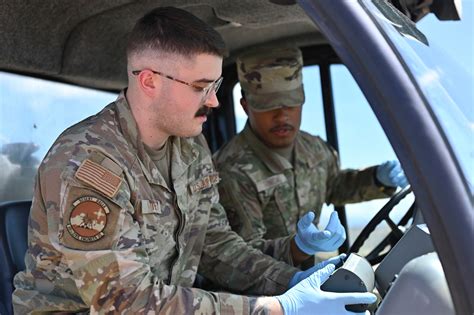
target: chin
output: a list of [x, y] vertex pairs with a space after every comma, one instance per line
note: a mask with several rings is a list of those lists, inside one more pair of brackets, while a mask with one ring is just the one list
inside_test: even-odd
[[270, 146], [277, 149], [283, 149], [291, 147], [293, 144], [293, 142], [286, 142], [284, 143], [275, 143]]
[[192, 130], [187, 131], [183, 137], [193, 137], [197, 136], [202, 133], [202, 125]]
[[281, 141], [276, 142], [272, 145], [276, 148], [282, 149], [287, 148], [293, 146], [295, 142], [295, 138], [294, 137], [290, 137], [292, 138], [280, 139]]

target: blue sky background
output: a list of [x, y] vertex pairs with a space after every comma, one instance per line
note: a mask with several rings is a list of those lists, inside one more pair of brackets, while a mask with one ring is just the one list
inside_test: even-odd
[[[97, 112], [107, 104], [116, 98], [115, 94], [97, 91], [0, 72], [0, 201], [3, 192], [7, 195], [8, 179], [19, 173], [19, 167], [8, 159], [7, 144], [21, 142], [26, 155], [29, 150], [35, 150], [33, 156], [38, 162], [42, 159], [52, 143], [65, 128], [80, 120]], [[347, 70], [342, 66], [334, 66], [332, 70], [334, 79], [333, 86], [335, 99], [341, 162], [343, 168], [359, 168], [377, 164], [396, 157], [382, 130], [365, 99]], [[458, 65], [472, 76], [474, 65], [473, 21], [474, 0], [463, 0], [463, 21], [438, 21], [432, 13], [418, 23], [418, 27], [429, 39], [432, 44], [438, 46], [452, 56]], [[325, 138], [324, 123], [322, 111], [321, 93], [319, 87], [319, 68], [310, 66], [304, 72], [306, 95], [307, 101], [303, 108], [302, 129], [313, 134], [318, 134]], [[350, 222], [359, 226], [368, 221], [384, 202], [373, 201], [347, 207]], [[472, 80], [460, 83], [470, 99], [473, 107], [472, 92], [474, 88]], [[242, 128], [246, 118], [237, 101], [237, 125]], [[324, 210], [322, 222], [326, 221], [329, 210]], [[234, 94], [238, 101], [241, 88], [237, 88]]]

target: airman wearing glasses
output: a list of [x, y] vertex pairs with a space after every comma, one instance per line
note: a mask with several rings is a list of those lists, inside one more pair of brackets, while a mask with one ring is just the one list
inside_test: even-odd
[[[376, 298], [371, 294], [326, 293], [318, 288], [343, 258], [336, 257], [309, 271], [303, 272], [283, 262], [279, 262], [250, 247], [229, 227], [225, 212], [219, 202], [217, 185], [219, 178], [201, 133], [208, 112], [219, 105], [216, 94], [222, 80], [221, 69], [225, 49], [223, 40], [215, 30], [184, 10], [167, 7], [153, 10], [140, 19], [131, 33], [127, 49], [129, 85], [119, 98], [97, 114], [69, 128], [60, 135], [39, 167], [29, 225], [29, 246], [26, 256], [26, 270], [16, 275], [13, 299], [15, 313], [170, 314], [295, 314], [300, 311], [308, 312], [318, 305], [333, 313], [335, 309], [345, 312], [344, 305], [350, 303], [372, 303]], [[251, 297], [232, 293], [212, 292], [193, 287], [198, 268], [203, 275], [229, 292], [243, 292], [264, 297]]]

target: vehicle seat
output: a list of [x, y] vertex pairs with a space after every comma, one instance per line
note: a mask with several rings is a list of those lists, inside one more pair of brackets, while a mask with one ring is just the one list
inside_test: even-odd
[[11, 202], [0, 203], [0, 275], [0, 314], [13, 314], [12, 305], [13, 279], [14, 275], [18, 272], [25, 269], [24, 255], [27, 249], [27, 242], [28, 220], [31, 205], [31, 201], [15, 201]]

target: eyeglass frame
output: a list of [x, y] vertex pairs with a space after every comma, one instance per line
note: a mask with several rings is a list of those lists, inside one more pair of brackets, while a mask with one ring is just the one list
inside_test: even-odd
[[134, 75], [138, 75], [141, 72], [147, 70], [151, 71], [153, 73], [161, 76], [176, 82], [192, 87], [198, 91], [199, 92], [204, 92], [201, 100], [205, 100], [208, 96], [213, 87], [213, 89], [216, 94], [220, 87], [223, 80], [223, 76], [222, 76], [216, 80], [208, 84], [208, 86], [204, 87], [178, 79], [164, 73], [150, 69], [143, 69], [141, 70], [134, 70], [130, 72]]

